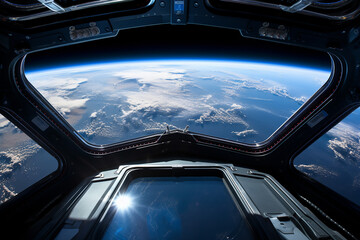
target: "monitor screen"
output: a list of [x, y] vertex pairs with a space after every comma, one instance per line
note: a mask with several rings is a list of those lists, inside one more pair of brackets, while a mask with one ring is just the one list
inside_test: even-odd
[[140, 239], [144, 240], [149, 239], [169, 239], [173, 240], [182, 239], [217, 239], [221, 240], [230, 239], [254, 239], [253, 233], [243, 213], [235, 201], [236, 201], [223, 178], [215, 176], [168, 176], [164, 177], [139, 177], [132, 180], [125, 191], [121, 191], [114, 199], [112, 208], [113, 217], [107, 225], [102, 239]]

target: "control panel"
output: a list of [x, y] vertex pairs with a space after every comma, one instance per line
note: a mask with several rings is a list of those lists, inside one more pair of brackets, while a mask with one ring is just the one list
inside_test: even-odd
[[187, 5], [188, 1], [182, 0], [171, 0], [172, 5], [171, 16], [171, 24], [176, 25], [184, 25], [186, 24], [187, 16]]

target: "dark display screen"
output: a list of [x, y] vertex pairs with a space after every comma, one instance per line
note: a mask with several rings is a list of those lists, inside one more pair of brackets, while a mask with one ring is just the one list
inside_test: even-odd
[[108, 225], [102, 239], [143, 239], [141, 240], [164, 239], [174, 240], [181, 239], [204, 239], [208, 240], [215, 239], [254, 239], [253, 234], [244, 216], [235, 203], [230, 193], [221, 177], [205, 176], [194, 177], [192, 176], [180, 177], [145, 177], [137, 178], [131, 181], [126, 191], [118, 195], [113, 202], [115, 213], [112, 219]]

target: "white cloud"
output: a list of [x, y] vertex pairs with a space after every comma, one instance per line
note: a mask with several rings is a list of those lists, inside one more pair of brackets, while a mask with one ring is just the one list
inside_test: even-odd
[[188, 93], [195, 85], [195, 80], [190, 80], [184, 76], [187, 71], [170, 68], [148, 68], [143, 70], [130, 70], [114, 74], [123, 79], [137, 79], [138, 83], [150, 85], [146, 90], [143, 89], [131, 91], [125, 91], [121, 94], [126, 97], [126, 102], [128, 105], [128, 109], [123, 111], [124, 117], [143, 111], [150, 113], [156, 111], [161, 112], [164, 116], [176, 112], [176, 117], [184, 118], [187, 120], [194, 118], [192, 117], [200, 114], [200, 118], [193, 120], [197, 123], [204, 123], [204, 121], [234, 123], [240, 123], [248, 126], [241, 116], [236, 111], [244, 108], [238, 104], [233, 104], [227, 109], [212, 107], [221, 102], [222, 99], [215, 99], [212, 94], [198, 95], [191, 95]]
[[199, 118], [194, 120], [197, 123], [204, 124], [202, 123], [209, 122], [218, 122], [230, 124], [241, 124], [245, 126], [245, 127], [249, 127], [249, 125], [244, 119], [244, 115], [241, 110], [244, 108], [240, 105], [234, 104], [227, 109], [221, 108], [216, 108], [212, 106], [210, 106], [206, 109], [204, 109], [205, 111]]
[[52, 91], [55, 89], [58, 91], [69, 91], [74, 90], [78, 88], [80, 84], [87, 82], [89, 80], [86, 78], [76, 78], [62, 77], [64, 78], [56, 77], [45, 78], [43, 77], [41, 78], [33, 77], [31, 81], [36, 87], [38, 90]]
[[10, 124], [10, 120], [9, 122], [5, 117], [0, 114], [0, 129], [5, 127], [9, 125]]
[[17, 193], [16, 192], [11, 190], [6, 186], [5, 185], [4, 183], [0, 183], [0, 204], [5, 202], [11, 198], [17, 195]]
[[153, 68], [148, 67], [144, 69], [134, 69], [117, 72], [114, 73], [113, 76], [120, 77], [126, 79], [138, 79], [139, 82], [144, 84], [145, 83], [157, 84], [164, 85], [166, 86], [167, 84], [166, 80], [174, 80], [176, 81], [171, 83], [180, 84], [182, 83], [176, 80], [178, 80], [184, 77], [186, 70], [168, 67], [168, 68], [157, 67], [153, 67]]
[[8, 149], [4, 151], [0, 151], [0, 157], [8, 160], [4, 161], [4, 160], [0, 161], [0, 179], [2, 179], [6, 178], [17, 168], [21, 166], [26, 159], [35, 154], [36, 154], [41, 147], [39, 145], [35, 144], [29, 144], [23, 143], [25, 144]]
[[333, 138], [328, 141], [328, 146], [333, 152], [335, 157], [344, 161], [350, 166], [360, 167], [360, 131], [358, 127], [353, 125], [348, 124], [344, 122], [341, 122], [328, 132], [328, 135]]
[[[226, 85], [221, 87], [226, 95], [231, 96], [240, 96], [239, 91], [244, 88], [253, 89], [264, 92], [268, 92], [277, 96], [285, 97], [293, 100], [301, 104], [307, 101], [308, 97], [302, 96], [297, 97], [290, 94], [286, 86], [275, 81], [271, 80], [259, 79], [255, 79], [250, 76], [245, 76], [241, 75], [236, 78], [216, 79], [219, 81], [226, 83]], [[282, 69], [278, 69], [278, 71], [284, 71], [291, 72], [291, 70]], [[266, 99], [258, 98], [254, 98], [254, 100], [258, 99], [259, 100], [268, 100]]]
[[239, 137], [247, 137], [249, 135], [257, 134], [257, 131], [256, 131], [252, 129], [247, 129], [249, 130], [239, 131], [241, 132], [232, 131], [232, 133]]
[[316, 176], [326, 177], [326, 178], [330, 177], [334, 177], [338, 176], [338, 173], [329, 170], [321, 166], [313, 164], [305, 165], [307, 164], [299, 164], [301, 165], [296, 165], [296, 168], [308, 175], [313, 177]]
[[71, 112], [72, 110], [80, 108], [85, 107], [86, 102], [90, 99], [89, 98], [79, 99], [70, 98], [61, 96], [48, 96], [48, 101], [52, 103], [52, 104], [58, 111], [64, 115]]
[[[31, 82], [37, 89], [61, 114], [65, 115], [69, 113], [73, 110], [80, 108], [85, 107], [86, 103], [90, 98], [81, 98], [70, 96], [80, 85], [85, 83], [89, 80], [86, 78], [81, 78], [57, 77], [56, 74], [48, 74], [50, 77], [43, 76], [43, 73], [39, 74], [35, 73], [27, 76]], [[62, 74], [58, 73], [59, 75], [63, 75], [67, 76], [69, 74], [67, 72]], [[53, 75], [55, 76], [51, 77]]]
[[90, 119], [95, 119], [97, 116], [98, 112], [94, 112], [90, 115]]
[[105, 137], [117, 137], [122, 134], [120, 133], [122, 132], [117, 131], [116, 126], [111, 125], [107, 124], [102, 121], [98, 120], [100, 121], [93, 121], [86, 126], [85, 128], [78, 131], [79, 133], [83, 133], [88, 137], [86, 138], [90, 138], [94, 136]]
[[[169, 68], [146, 68], [144, 69], [126, 70], [126, 71], [114, 73], [114, 76], [120, 77], [123, 79], [136, 79], [142, 86], [137, 89], [123, 89], [121, 95], [125, 97], [129, 107], [127, 114], [130, 114], [139, 110], [149, 108], [158, 108], [164, 111], [170, 111], [170, 109], [183, 109], [192, 112], [197, 111], [204, 108], [204, 104], [202, 102], [200, 107], [194, 102], [198, 103], [198, 99], [195, 97], [188, 94], [185, 88], [192, 83], [184, 78], [185, 70]], [[145, 90], [144, 85], [148, 86]], [[118, 95], [118, 92], [113, 94]]]
[[[176, 117], [181, 110], [172, 108], [166, 109], [162, 109], [151, 107], [147, 107], [134, 111], [133, 109], [126, 111], [123, 109], [125, 104], [120, 106], [110, 105], [106, 106], [96, 112], [96, 118], [91, 118], [91, 121], [82, 129], [78, 132], [85, 134], [88, 138], [95, 137], [103, 137], [120, 139], [129, 134], [129, 130], [133, 134], [147, 132], [161, 132], [166, 130], [166, 126], [173, 128], [177, 128], [177, 126], [162, 120], [168, 118], [172, 115]], [[113, 108], [118, 108], [118, 111], [114, 114], [109, 114], [108, 108], [114, 109]], [[157, 121], [156, 118], [160, 118]]]

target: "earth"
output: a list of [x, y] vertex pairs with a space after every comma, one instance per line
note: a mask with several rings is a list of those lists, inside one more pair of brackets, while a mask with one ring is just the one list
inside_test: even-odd
[[[90, 65], [64, 66], [58, 68], [27, 71], [26, 76], [29, 81], [73, 127], [83, 139], [92, 144], [103, 145], [119, 142], [135, 138], [164, 132], [168, 126], [171, 129], [183, 129], [188, 125], [190, 131], [235, 141], [255, 144], [265, 140], [274, 132], [310, 97], [328, 80], [331, 71], [301, 67], [266, 63], [219, 60], [177, 60], [167, 59], [126, 62], [107, 62]], [[297, 157], [294, 162], [296, 168], [355, 202], [360, 202], [360, 146], [359, 111], [357, 110]], [[47, 153], [4, 118], [0, 116], [0, 202], [5, 201], [57, 169], [57, 160]]]

